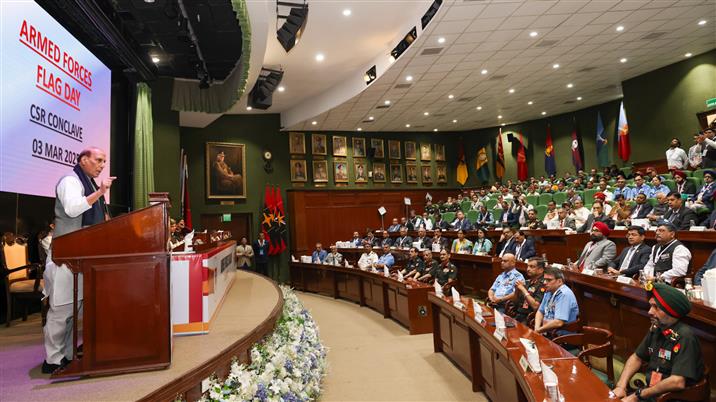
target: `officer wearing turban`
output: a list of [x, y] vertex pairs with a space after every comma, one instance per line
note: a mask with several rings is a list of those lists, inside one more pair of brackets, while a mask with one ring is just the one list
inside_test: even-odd
[[[689, 300], [681, 291], [663, 283], [652, 284], [648, 282], [647, 286], [650, 308], [648, 312], [652, 325], [650, 330], [635, 351], [626, 362], [622, 373], [613, 392], [624, 401], [646, 401], [655, 400], [659, 395], [669, 392], [681, 390], [700, 380], [704, 374], [704, 364], [699, 342], [689, 326], [680, 320], [687, 315], [691, 308]], [[639, 370], [643, 363], [647, 363], [646, 374], [647, 386], [638, 390], [626, 397], [628, 380]]]

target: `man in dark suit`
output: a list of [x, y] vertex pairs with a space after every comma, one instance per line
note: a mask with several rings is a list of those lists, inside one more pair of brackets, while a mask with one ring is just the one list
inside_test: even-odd
[[516, 225], [519, 225], [519, 214], [521, 211], [520, 207], [519, 212], [515, 213], [512, 212], [512, 209], [506, 201], [503, 201], [502, 206], [502, 211], [496, 223], [498, 226], [509, 227]]
[[686, 174], [681, 171], [674, 171], [673, 175], [676, 186], [675, 192], [676, 191], [682, 194], [688, 194], [692, 195], [697, 193], [696, 187], [693, 183], [686, 180]]
[[647, 197], [645, 193], [641, 193], [636, 195], [635, 199], [636, 205], [632, 208], [632, 212], [630, 216], [631, 219], [646, 219], [653, 207], [647, 202]]
[[514, 236], [514, 242], [513, 253], [517, 260], [526, 260], [536, 255], [536, 252], [533, 240], [526, 237], [525, 233], [521, 230], [517, 230]]
[[390, 248], [393, 244], [393, 242], [389, 235], [388, 231], [384, 230], [382, 233], [382, 238], [380, 242], [380, 245], [381, 247], [386, 245]]
[[465, 217], [463, 212], [459, 210], [456, 214], [456, 218], [455, 220], [451, 225], [452, 229], [457, 231], [458, 230], [467, 231], [472, 230], [472, 226], [469, 220]]
[[407, 227], [402, 227], [400, 231], [400, 237], [396, 238], [393, 244], [396, 248], [408, 248], [412, 247], [412, 241], [413, 243], [412, 237], [411, 237], [407, 235], [408, 231]]
[[440, 212], [436, 212], [434, 215], [434, 222], [433, 229], [436, 230], [445, 230], [449, 228], [449, 223], [442, 219], [442, 216]]
[[254, 258], [255, 262], [256, 272], [261, 274], [267, 276], [268, 272], [268, 262], [269, 242], [265, 238], [265, 234], [263, 231], [259, 233], [259, 238], [253, 242], [252, 246], [254, 253]]
[[705, 220], [701, 222], [701, 225], [707, 227], [707, 229], [716, 230], [716, 208]]
[[509, 253], [512, 254], [515, 246], [515, 242], [514, 235], [516, 231], [514, 228], [506, 227], [502, 229], [503, 231], [496, 249], [497, 256], [501, 257], [505, 254]]
[[671, 223], [679, 230], [688, 230], [690, 226], [699, 221], [694, 211], [684, 206], [680, 193], [676, 192], [670, 192], [667, 197], [670, 209], [665, 214], [663, 220]]
[[480, 206], [476, 222], [475, 223], [476, 226], [485, 227], [494, 224], [494, 218], [492, 212], [488, 211], [484, 204]]
[[626, 276], [630, 277], [638, 273], [642, 270], [648, 261], [652, 248], [644, 243], [645, 231], [643, 227], [637, 226], [629, 226], [627, 234], [627, 240], [629, 247], [624, 248], [620, 255], [614, 260], [609, 261], [608, 266], [608, 272], [612, 274]]

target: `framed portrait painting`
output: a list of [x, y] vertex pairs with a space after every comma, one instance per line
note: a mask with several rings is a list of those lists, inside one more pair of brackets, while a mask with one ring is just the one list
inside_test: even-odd
[[354, 167], [355, 183], [367, 183], [367, 165], [365, 159], [354, 159]]
[[432, 167], [429, 165], [425, 165], [421, 167], [422, 183], [425, 184], [430, 184], [433, 182], [432, 175]]
[[306, 160], [291, 160], [290, 170], [291, 180], [293, 182], [307, 182], [307, 177]]
[[390, 166], [390, 179], [391, 183], [402, 183], [403, 181], [402, 170], [401, 164], [399, 163], [391, 163]]
[[347, 156], [347, 138], [344, 136], [332, 136], [333, 152], [333, 156]]
[[385, 163], [374, 163], [373, 166], [373, 181], [377, 183], [382, 183], [386, 182], [386, 172]]
[[447, 183], [447, 165], [445, 164], [438, 164], [437, 167], [437, 183]]
[[436, 161], [445, 161], [445, 145], [443, 144], [435, 144], [435, 157]]
[[406, 141], [405, 144], [405, 159], [410, 160], [416, 160], [417, 151], [416, 146], [416, 142], [412, 141]]
[[246, 168], [245, 145], [241, 144], [214, 142], [206, 142], [206, 164], [205, 169], [206, 175], [207, 199], [246, 199]]
[[311, 147], [313, 155], [327, 155], [326, 135], [322, 134], [312, 134], [311, 138], [312, 140]]
[[378, 139], [374, 138], [370, 140], [372, 150], [373, 148], [374, 150], [374, 158], [382, 159], [385, 158], [384, 146], [384, 142], [383, 139]]
[[388, 140], [388, 154], [390, 159], [399, 159], [401, 158], [401, 154], [400, 141], [398, 140]]
[[406, 166], [406, 183], [415, 184], [418, 182], [418, 169], [416, 164], [414, 163], [407, 163]]
[[313, 181], [316, 183], [324, 183], [328, 182], [327, 165], [327, 160], [315, 160], [312, 162], [313, 174]]
[[334, 183], [348, 183], [348, 169], [346, 161], [334, 161]]
[[432, 151], [431, 144], [429, 144], [421, 143], [420, 148], [421, 161], [430, 161], [432, 158]]
[[290, 132], [289, 134], [290, 154], [306, 154], [305, 141], [305, 133]]
[[353, 157], [365, 157], [366, 155], [366, 143], [365, 138], [357, 137], [353, 137], [352, 140], [353, 153]]

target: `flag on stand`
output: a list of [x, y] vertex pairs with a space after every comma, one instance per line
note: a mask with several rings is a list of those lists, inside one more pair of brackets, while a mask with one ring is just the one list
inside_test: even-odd
[[529, 175], [528, 172], [528, 167], [526, 157], [526, 153], [523, 141], [523, 135], [521, 132], [519, 133], [520, 143], [519, 148], [517, 154], [517, 174], [518, 180], [523, 181], [527, 180]]
[[505, 162], [503, 146], [502, 141], [502, 132], [500, 127], [498, 135], [497, 149], [496, 170], [496, 176], [499, 181], [503, 178], [505, 170]]
[[604, 134], [604, 127], [599, 110], [597, 115], [596, 142], [596, 147], [598, 166], [601, 167], [605, 167], [609, 166], [609, 151], [607, 146], [608, 142]]
[[464, 185], [467, 180], [468, 176], [468, 172], [467, 165], [465, 159], [465, 154], [463, 141], [461, 137], [458, 148], [458, 156], [457, 175], [456, 180], [460, 185]]
[[267, 184], [265, 188], [264, 205], [262, 212], [262, 218], [261, 229], [269, 243], [269, 250], [268, 255], [277, 255], [282, 253], [286, 248], [286, 237], [287, 229], [284, 208], [280, 188]]
[[190, 206], [188, 175], [187, 153], [181, 148], [180, 159], [180, 194], [181, 192], [180, 201], [182, 218], [184, 219], [186, 228], [191, 231], [193, 227]]
[[579, 141], [577, 129], [577, 125], [575, 120], [573, 120], [573, 126], [571, 147], [572, 151], [572, 161], [576, 171], [583, 170], [583, 164], [581, 156], [581, 145]]
[[544, 160], [545, 168], [545, 172], [550, 176], [556, 175], [556, 162], [554, 152], [553, 144], [551, 134], [551, 127], [548, 123], [547, 128], [547, 134], [545, 146], [545, 162]]
[[631, 151], [630, 146], [629, 133], [629, 129], [625, 112], [623, 102], [623, 100], [620, 105], [620, 110], [619, 115], [617, 132], [618, 144], [618, 154], [621, 159], [626, 162], [630, 157], [630, 153]]
[[274, 192], [270, 185], [265, 185], [264, 205], [262, 215], [263, 218], [262, 223], [262, 231], [269, 243], [269, 255], [273, 255], [275, 252], [275, 244], [273, 236], [275, 219], [274, 218]]
[[275, 211], [275, 219], [277, 226], [278, 238], [277, 247], [278, 245], [276, 254], [279, 254], [286, 250], [286, 242], [287, 226], [285, 216], [284, 204], [282, 198], [280, 187], [277, 186], [275, 189], [276, 208]]
[[489, 181], [489, 175], [490, 175], [488, 162], [488, 158], [486, 150], [484, 146], [479, 149], [477, 157], [476, 167], [477, 169], [477, 175], [479, 179], [482, 183]]

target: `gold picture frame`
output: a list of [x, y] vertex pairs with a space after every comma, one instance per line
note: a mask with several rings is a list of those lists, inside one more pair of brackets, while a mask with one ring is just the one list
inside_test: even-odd
[[307, 182], [307, 175], [306, 160], [291, 160], [290, 170], [291, 182]]
[[374, 154], [373, 157], [379, 159], [385, 159], [384, 140], [382, 139], [373, 138], [370, 140], [371, 148], [375, 149], [374, 150]]
[[445, 151], [445, 145], [443, 144], [434, 144], [435, 150], [435, 160], [438, 161], [444, 161], [446, 160]]
[[447, 183], [447, 165], [445, 164], [438, 164], [437, 167], [437, 183], [442, 184]]
[[420, 145], [420, 149], [421, 161], [431, 161], [432, 159], [432, 149], [431, 144], [427, 143], [421, 143]]
[[205, 170], [207, 199], [245, 199], [247, 194], [246, 189], [246, 168], [245, 145], [241, 144], [217, 142], [206, 142]]
[[374, 182], [377, 183], [385, 183], [386, 181], [386, 170], [385, 172], [386, 167], [385, 163], [374, 163], [372, 167], [373, 168], [373, 172], [372, 177]]
[[305, 134], [298, 132], [289, 132], [289, 148], [290, 154], [299, 154], [306, 155], [305, 138]]
[[325, 134], [311, 134], [311, 149], [313, 155], [327, 155], [327, 143], [326, 145], [327, 140]]
[[352, 139], [353, 157], [365, 157], [366, 155], [366, 142], [365, 138], [361, 137], [353, 137]]
[[390, 182], [393, 183], [402, 183], [403, 181], [403, 172], [402, 165], [399, 163], [391, 163], [390, 166]]
[[340, 156], [344, 157], [347, 156], [347, 136], [332, 136], [332, 140], [333, 156]]
[[417, 184], [418, 182], [418, 168], [416, 163], [406, 163], [406, 183], [413, 184]]
[[346, 161], [342, 160], [343, 161], [333, 161], [334, 169], [334, 183], [347, 183], [349, 175], [348, 170], [348, 166]]
[[388, 140], [388, 155], [390, 159], [400, 159], [401, 157], [401, 150], [400, 141], [398, 140]]
[[417, 146], [416, 142], [412, 141], [406, 141], [404, 142], [405, 148], [405, 159], [408, 160], [416, 160], [417, 158]]
[[432, 166], [428, 165], [424, 165], [422, 166], [421, 167], [421, 180], [423, 184], [432, 184], [433, 181], [432, 176]]
[[327, 160], [312, 160], [313, 183], [327, 183], [328, 181]]
[[368, 180], [368, 170], [366, 160], [362, 159], [354, 159], [354, 179], [355, 183], [366, 183]]

